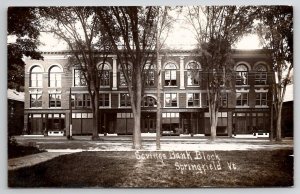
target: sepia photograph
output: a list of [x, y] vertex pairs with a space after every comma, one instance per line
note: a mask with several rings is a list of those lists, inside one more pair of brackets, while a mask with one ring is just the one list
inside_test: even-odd
[[7, 169], [7, 187], [12, 188], [246, 188], [284, 187], [289, 188], [294, 186], [294, 118], [293, 6], [283, 5], [235, 5], [137, 6], [7, 6]]

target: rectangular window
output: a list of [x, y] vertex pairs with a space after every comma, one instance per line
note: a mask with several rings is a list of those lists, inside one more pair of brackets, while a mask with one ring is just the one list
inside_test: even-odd
[[129, 94], [125, 93], [121, 93], [120, 96], [120, 107], [130, 107], [131, 105], [130, 98]]
[[61, 94], [49, 94], [49, 107], [61, 107]]
[[42, 95], [40, 94], [30, 94], [30, 106], [31, 108], [35, 108], [42, 107]]
[[267, 93], [256, 93], [256, 106], [267, 106]]
[[256, 72], [255, 75], [255, 85], [266, 85], [267, 83], [267, 73], [265, 72]]
[[102, 93], [100, 94], [99, 95], [99, 107], [109, 107], [110, 102], [109, 95], [108, 93]]
[[207, 93], [201, 93], [201, 99], [202, 105], [200, 106], [204, 107], [208, 107], [208, 97]]
[[123, 73], [124, 72], [120, 72], [120, 76], [119, 85], [122, 86], [127, 86], [126, 78], [125, 77]]
[[75, 69], [74, 72], [74, 86], [87, 86], [87, 84], [86, 80], [82, 71], [78, 69]]
[[224, 93], [224, 92], [220, 94], [220, 107], [227, 107], [227, 93]]
[[108, 70], [104, 70], [100, 71], [103, 73], [100, 75], [99, 76], [101, 77], [100, 82], [100, 86], [110, 86], [110, 71]]
[[199, 107], [200, 105], [200, 94], [198, 93], [188, 93], [187, 95], [187, 99], [188, 107]]
[[200, 82], [199, 80], [200, 78], [199, 72], [200, 73], [197, 69], [197, 71], [195, 70], [188, 70], [187, 73], [187, 85], [190, 86], [198, 86]]
[[150, 87], [155, 86], [155, 74], [154, 70], [145, 70], [144, 76], [145, 84], [146, 87]]
[[89, 94], [74, 94], [72, 95], [71, 96], [71, 103], [72, 107], [79, 108], [87, 108], [91, 107], [91, 99]]
[[248, 93], [241, 93], [237, 92], [236, 95], [236, 105], [239, 106], [248, 106]]
[[175, 86], [177, 85], [176, 80], [176, 70], [165, 70], [165, 86]]
[[165, 107], [177, 107], [177, 93], [165, 93]]

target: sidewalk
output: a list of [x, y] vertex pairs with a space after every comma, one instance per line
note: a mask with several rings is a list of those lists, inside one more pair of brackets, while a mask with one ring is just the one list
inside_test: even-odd
[[[132, 136], [110, 137], [104, 137], [99, 141], [91, 141], [89, 136], [78, 136], [74, 137], [74, 140], [68, 140], [64, 137], [26, 137], [18, 136], [16, 139], [18, 143], [25, 145], [34, 143], [38, 147], [47, 151], [45, 152], [18, 158], [10, 159], [8, 161], [8, 170], [12, 170], [28, 166], [31, 166], [52, 159], [61, 155], [70, 154], [75, 152], [90, 151], [135, 151], [132, 147]], [[293, 139], [284, 139], [281, 143], [271, 142], [267, 139], [234, 139], [225, 137], [223, 138], [217, 138], [213, 143], [207, 138], [190, 138], [168, 137], [163, 137], [161, 140], [161, 147], [160, 151], [204, 151], [220, 151], [243, 150], [265, 150], [288, 149], [293, 149]], [[149, 138], [143, 138], [142, 143], [143, 147], [142, 151], [156, 151], [156, 143], [155, 138]]]
[[22, 157], [10, 159], [8, 161], [8, 170], [13, 170], [21, 168], [28, 166], [36, 165], [36, 164], [44, 162], [59, 156], [61, 155], [70, 154], [70, 152], [44, 152], [36, 154], [30, 155], [29, 155]]

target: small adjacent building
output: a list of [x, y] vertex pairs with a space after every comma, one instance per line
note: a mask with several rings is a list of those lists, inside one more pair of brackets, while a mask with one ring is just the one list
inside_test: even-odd
[[8, 120], [8, 135], [20, 135], [23, 133], [24, 125], [24, 92], [19, 92], [15, 90], [11, 89], [8, 89], [7, 91], [8, 105], [8, 112], [7, 110], [8, 116], [7, 114]]

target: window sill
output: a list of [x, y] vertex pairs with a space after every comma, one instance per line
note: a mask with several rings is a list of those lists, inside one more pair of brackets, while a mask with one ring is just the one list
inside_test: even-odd
[[185, 87], [189, 87], [193, 88], [198, 87], [202, 87], [198, 85], [188, 85]]
[[269, 85], [265, 84], [267, 85], [253, 85], [256, 87], [269, 87]]
[[100, 107], [99, 105], [99, 109], [110, 109], [111, 107], [112, 106], [108, 106], [102, 107], [103, 106]]
[[248, 106], [236, 106], [236, 108], [250, 108], [250, 106], [246, 105]]
[[172, 88], [179, 87], [177, 85], [175, 86], [163, 86], [165, 87]]
[[236, 87], [250, 87], [250, 85], [236, 85]]
[[30, 89], [43, 89], [42, 85], [41, 87], [27, 87]]
[[49, 107], [49, 109], [62, 109], [62, 107]]
[[30, 109], [42, 109], [42, 107], [30, 107]]
[[180, 107], [176, 106], [178, 107], [162, 107], [165, 108], [175, 108], [173, 109], [177, 108], [178, 109]]
[[269, 108], [269, 106], [265, 105], [255, 105], [255, 108]]

